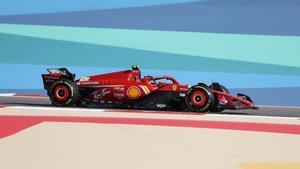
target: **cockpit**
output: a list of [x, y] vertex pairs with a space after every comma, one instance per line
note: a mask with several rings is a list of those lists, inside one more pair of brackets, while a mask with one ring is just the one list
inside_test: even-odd
[[155, 77], [147, 76], [144, 78], [148, 78], [148, 83], [152, 85], [152, 86], [156, 86], [161, 87], [171, 84], [178, 84], [178, 83], [173, 77], [167, 76], [159, 76]]

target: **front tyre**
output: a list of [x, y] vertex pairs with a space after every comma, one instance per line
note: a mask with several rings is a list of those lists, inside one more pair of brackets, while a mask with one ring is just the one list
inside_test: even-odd
[[71, 106], [77, 102], [79, 97], [79, 91], [77, 87], [74, 82], [66, 79], [62, 79], [54, 83], [50, 88], [48, 92], [49, 97], [53, 105], [58, 106]]
[[185, 104], [187, 108], [191, 111], [196, 112], [200, 112], [204, 113], [209, 111], [214, 104], [214, 96], [210, 89], [207, 85], [203, 84], [199, 84], [190, 88], [187, 92], [185, 98]]
[[[229, 90], [224, 86], [219, 84], [220, 83], [214, 83], [208, 87], [212, 88], [211, 89], [215, 90], [228, 94], [230, 94]], [[216, 100], [214, 105], [212, 107], [210, 111], [213, 112], [222, 112], [224, 109], [220, 107], [218, 107], [218, 96], [219, 95], [215, 94], [214, 93], [215, 99]]]

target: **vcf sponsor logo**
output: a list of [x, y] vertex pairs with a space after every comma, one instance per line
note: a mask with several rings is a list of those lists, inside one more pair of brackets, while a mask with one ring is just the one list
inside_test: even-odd
[[104, 88], [100, 90], [98, 90], [92, 93], [93, 100], [94, 99], [98, 100], [99, 99], [103, 99], [103, 97], [107, 96], [105, 95], [112, 93], [108, 90], [106, 89], [108, 88]]
[[159, 108], [165, 108], [166, 106], [166, 104], [156, 104], [156, 107]]

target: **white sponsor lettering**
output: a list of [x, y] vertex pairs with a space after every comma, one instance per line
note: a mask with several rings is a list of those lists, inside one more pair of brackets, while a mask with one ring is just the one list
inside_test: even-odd
[[219, 102], [221, 105], [226, 105], [228, 102], [225, 98], [224, 96]]
[[82, 81], [80, 82], [85, 81], [87, 81], [91, 78], [89, 77], [81, 77], [79, 81]]
[[157, 108], [165, 108], [166, 106], [166, 104], [156, 104]]
[[115, 92], [114, 97], [121, 98], [125, 97], [125, 94], [120, 93], [116, 93]]
[[108, 89], [107, 91], [107, 88], [102, 88], [104, 89], [98, 90], [92, 93], [93, 98], [98, 100], [99, 99], [103, 99], [104, 96], [111, 93]]
[[117, 91], [124, 91], [126, 89], [123, 87], [114, 87], [113, 89]]
[[77, 84], [82, 85], [95, 85], [99, 84], [99, 82], [95, 82], [91, 81], [92, 82], [86, 81], [88, 82], [80, 82]]
[[179, 96], [181, 97], [185, 97], [187, 95], [184, 93], [180, 93]]

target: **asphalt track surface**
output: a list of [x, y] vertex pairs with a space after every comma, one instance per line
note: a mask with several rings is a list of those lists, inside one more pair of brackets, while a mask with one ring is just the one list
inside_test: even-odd
[[[228, 110], [218, 113], [213, 113], [209, 112], [209, 114], [232, 114], [250, 116], [266, 116], [287, 117], [300, 117], [300, 107], [276, 106], [258, 105], [259, 109], [257, 110]], [[18, 106], [39, 107], [53, 107], [48, 97], [39, 97], [19, 96], [1, 96], [0, 99], [0, 105], [7, 106]], [[188, 112], [179, 112], [182, 113], [190, 113]], [[78, 107], [79, 110], [82, 107]], [[98, 109], [96, 108], [90, 108], [93, 109]]]

